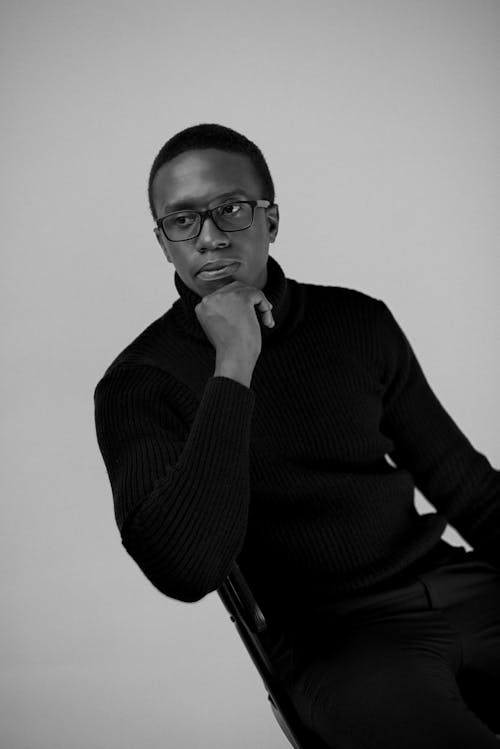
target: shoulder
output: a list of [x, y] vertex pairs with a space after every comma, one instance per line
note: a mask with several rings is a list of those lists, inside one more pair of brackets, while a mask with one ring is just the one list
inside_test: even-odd
[[313, 307], [318, 306], [327, 307], [333, 310], [337, 313], [363, 315], [371, 315], [378, 311], [383, 306], [383, 302], [374, 296], [362, 290], [344, 286], [336, 285], [326, 285], [300, 282], [299, 284], [304, 290], [307, 296], [308, 306]]
[[146, 367], [161, 369], [160, 362], [168, 360], [169, 356], [169, 350], [168, 337], [165, 333], [166, 323], [166, 313], [149, 324], [115, 355], [104, 371], [99, 381], [98, 385], [112, 376], [119, 374], [124, 375], [126, 371], [140, 370]]
[[311, 344], [323, 350], [328, 357], [334, 351], [336, 357], [355, 362], [373, 371], [378, 369], [380, 357], [380, 326], [382, 302], [372, 294], [361, 289], [338, 285], [328, 285], [316, 283], [300, 282], [299, 285], [303, 292], [304, 300], [304, 312], [301, 333]]

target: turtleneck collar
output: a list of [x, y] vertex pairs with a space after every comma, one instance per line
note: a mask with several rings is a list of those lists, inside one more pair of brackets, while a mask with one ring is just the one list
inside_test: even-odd
[[[272, 311], [275, 324], [273, 328], [260, 324], [263, 345], [268, 340], [276, 340], [289, 335], [303, 317], [303, 287], [294, 280], [286, 277], [280, 265], [272, 256], [268, 254], [267, 269], [267, 281], [262, 291], [273, 306]], [[184, 332], [200, 341], [209, 342], [207, 337], [197, 318], [194, 308], [200, 302], [202, 297], [187, 286], [175, 271], [174, 282], [180, 298], [171, 307], [174, 322]]]

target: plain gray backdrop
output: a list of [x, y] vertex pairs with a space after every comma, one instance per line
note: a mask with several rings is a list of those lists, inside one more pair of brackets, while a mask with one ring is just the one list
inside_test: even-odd
[[[2, 443], [1, 600], [1, 745], [10, 749], [284, 749], [289, 745], [273, 717], [259, 677], [215, 592], [194, 605], [174, 601], [157, 592], [122, 548], [113, 515], [111, 491], [94, 432], [93, 389], [114, 356], [177, 299], [173, 273], [153, 235], [147, 203], [147, 176], [156, 151], [177, 131], [199, 122], [214, 122], [238, 129], [262, 149], [274, 178], [281, 217], [279, 236], [270, 251], [288, 276], [302, 281], [355, 288], [385, 301], [408, 336], [434, 392], [473, 444], [498, 468], [500, 460], [499, 146], [500, 118], [500, 2], [489, 0], [381, 0], [240, 2], [72, 2], [3, 2], [1, 11], [2, 161]], [[418, 511], [433, 510], [417, 492]], [[446, 539], [462, 544], [460, 537], [448, 528]]]

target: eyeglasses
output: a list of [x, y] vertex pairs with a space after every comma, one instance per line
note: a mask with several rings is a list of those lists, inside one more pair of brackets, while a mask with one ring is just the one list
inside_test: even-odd
[[162, 229], [168, 241], [177, 242], [196, 238], [200, 234], [205, 219], [209, 215], [219, 230], [227, 232], [238, 231], [248, 228], [253, 224], [255, 208], [260, 207], [264, 208], [273, 205], [267, 200], [252, 200], [250, 201], [234, 201], [226, 202], [212, 209], [203, 212], [193, 211], [178, 211], [167, 215], [156, 220], [157, 228]]

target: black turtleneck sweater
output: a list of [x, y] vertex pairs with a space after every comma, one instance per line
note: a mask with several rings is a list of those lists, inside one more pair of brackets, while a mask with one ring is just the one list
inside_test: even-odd
[[[176, 272], [174, 278], [180, 299], [141, 333], [114, 359], [96, 386], [94, 396], [97, 439], [110, 480], [116, 519], [124, 546], [148, 578], [163, 594], [185, 602], [197, 601], [222, 584], [236, 558], [250, 582], [263, 611], [271, 620], [331, 599], [390, 583], [432, 555], [448, 522], [481, 554], [498, 566], [500, 559], [500, 473], [474, 448], [435, 396], [405, 335], [384, 302], [351, 288], [303, 283], [285, 277], [281, 266], [269, 255], [265, 295], [273, 305], [274, 329], [261, 324], [262, 349], [249, 387], [225, 376], [215, 376], [215, 351], [193, 312], [201, 297], [188, 288]], [[437, 511], [420, 515], [414, 504], [415, 484]]]

